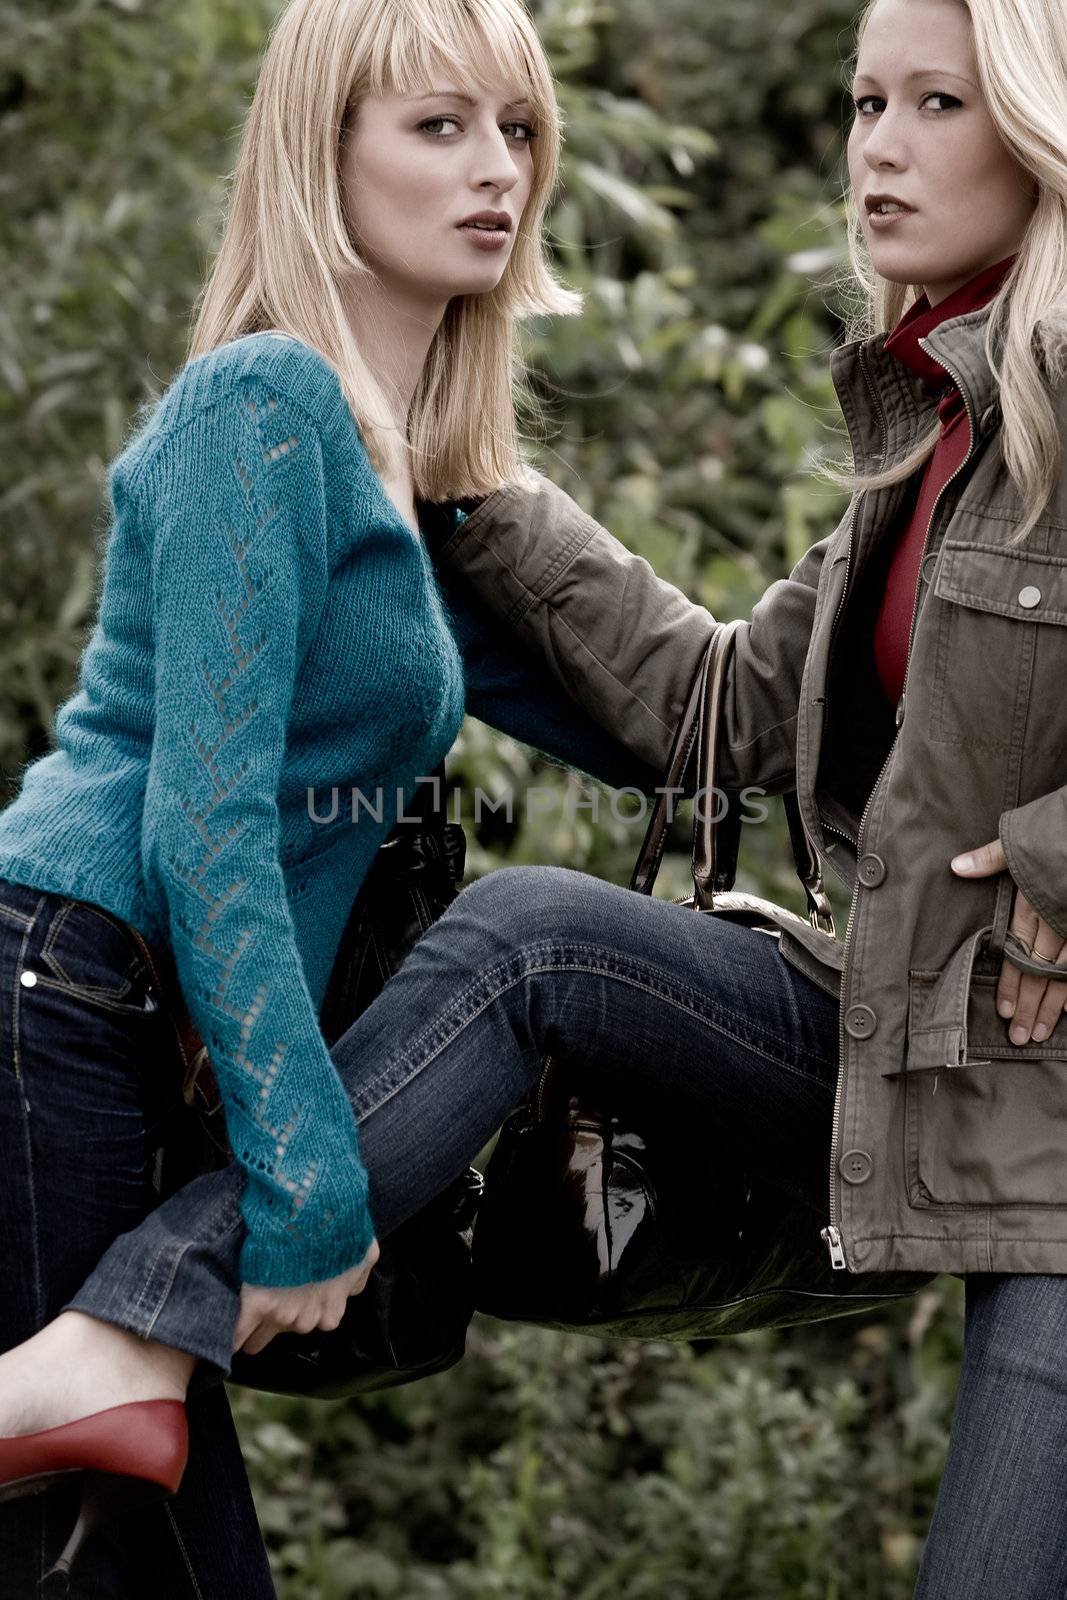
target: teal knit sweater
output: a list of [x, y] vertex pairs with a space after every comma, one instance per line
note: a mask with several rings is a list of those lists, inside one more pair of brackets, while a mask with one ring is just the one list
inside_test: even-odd
[[[316, 1019], [333, 958], [358, 885], [399, 809], [452, 745], [465, 713], [463, 666], [423, 542], [407, 526], [374, 472], [332, 367], [297, 339], [255, 333], [188, 362], [108, 472], [114, 515], [105, 555], [97, 625], [82, 660], [80, 688], [56, 715], [56, 750], [28, 767], [18, 796], [0, 816], [0, 877], [101, 904], [174, 952], [185, 998], [217, 1072], [232, 1150], [246, 1173], [242, 1278], [280, 1287], [333, 1277], [362, 1259], [373, 1235], [356, 1127]], [[381, 813], [351, 820], [354, 787]], [[312, 820], [308, 790], [315, 790], [317, 815], [329, 817], [332, 787], [341, 791], [335, 820]]]

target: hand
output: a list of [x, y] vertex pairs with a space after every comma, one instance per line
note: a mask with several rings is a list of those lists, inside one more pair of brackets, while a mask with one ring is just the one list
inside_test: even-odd
[[373, 1240], [365, 1257], [354, 1267], [332, 1279], [289, 1288], [274, 1288], [242, 1284], [240, 1309], [234, 1335], [233, 1352], [242, 1349], [250, 1356], [264, 1349], [278, 1332], [308, 1333], [316, 1329], [331, 1331], [338, 1326], [344, 1314], [348, 1298], [361, 1293], [380, 1254], [378, 1242]]
[[[1013, 1019], [1008, 1037], [1017, 1045], [1026, 1044], [1031, 1038], [1040, 1043], [1051, 1034], [1067, 1004], [1067, 982], [1051, 981], [1021, 972], [1006, 957], [1002, 965], [996, 994], [997, 1010], [1000, 1016]], [[1037, 958], [1059, 963], [1067, 957], [1067, 943], [1033, 908], [1017, 886], [1010, 929]], [[1001, 842], [997, 839], [973, 851], [954, 858], [951, 864], [957, 875], [972, 878], [985, 877], [1007, 870], [1007, 863]]]

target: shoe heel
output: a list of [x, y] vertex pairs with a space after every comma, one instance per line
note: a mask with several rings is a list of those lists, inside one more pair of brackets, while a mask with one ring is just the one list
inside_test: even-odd
[[[167, 1497], [170, 1491], [163, 1485], [140, 1478], [124, 1476], [104, 1472], [86, 1471], [78, 1517], [65, 1546], [57, 1560], [40, 1581], [44, 1584], [55, 1578], [69, 1578], [74, 1561], [88, 1539], [96, 1530], [127, 1512]], [[48, 1594], [63, 1592], [52, 1587]]]

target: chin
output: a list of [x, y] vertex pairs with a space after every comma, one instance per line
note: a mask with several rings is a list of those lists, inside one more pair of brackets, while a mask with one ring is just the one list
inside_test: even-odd
[[[869, 250], [870, 258], [875, 271], [880, 277], [892, 283], [909, 284], [921, 284], [931, 275], [930, 262], [912, 253], [883, 246]], [[937, 266], [933, 276], [944, 276], [943, 266]]]
[[459, 277], [447, 287], [446, 293], [450, 299], [478, 296], [490, 293], [497, 288], [503, 275], [499, 270], [492, 273], [472, 274], [468, 273]]

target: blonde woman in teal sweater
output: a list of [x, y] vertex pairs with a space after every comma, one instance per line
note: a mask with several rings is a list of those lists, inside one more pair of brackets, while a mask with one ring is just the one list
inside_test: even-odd
[[[198, 307], [188, 361], [108, 470], [113, 510], [97, 619], [74, 694], [56, 716], [55, 751], [32, 764], [0, 822], [0, 1026], [5, 1060], [0, 1111], [5, 1228], [0, 1375], [0, 1558], [13, 1592], [28, 1594], [71, 1533], [77, 1488], [26, 1500], [55, 1470], [97, 1467], [119, 1510], [140, 1496], [180, 1491], [87, 1547], [83, 1579], [93, 1596], [141, 1594], [147, 1568], [159, 1597], [273, 1593], [221, 1383], [185, 1394], [189, 1378], [227, 1371], [233, 1327], [210, 1315], [211, 1265], [196, 1288], [196, 1241], [169, 1236], [159, 1220], [129, 1297], [122, 1264], [153, 1201], [147, 1162], [169, 1029], [132, 932], [173, 957], [188, 1010], [211, 1053], [242, 1185], [227, 1223], [250, 1324], [332, 1329], [378, 1254], [356, 1121], [316, 1016], [342, 930], [368, 864], [406, 801], [455, 741], [466, 707], [543, 749], [623, 782], [635, 767], [519, 653], [508, 659], [474, 613], [447, 610], [420, 534], [419, 503], [484, 494], [521, 478], [512, 388], [514, 330], [520, 315], [577, 308], [544, 260], [541, 225], [558, 175], [559, 121], [549, 64], [518, 0], [293, 0], [275, 24], [242, 140], [222, 246]], [[307, 795], [336, 788], [380, 797], [380, 816], [313, 818]], [[166, 1309], [177, 1269], [192, 1272], [193, 1294]]]

